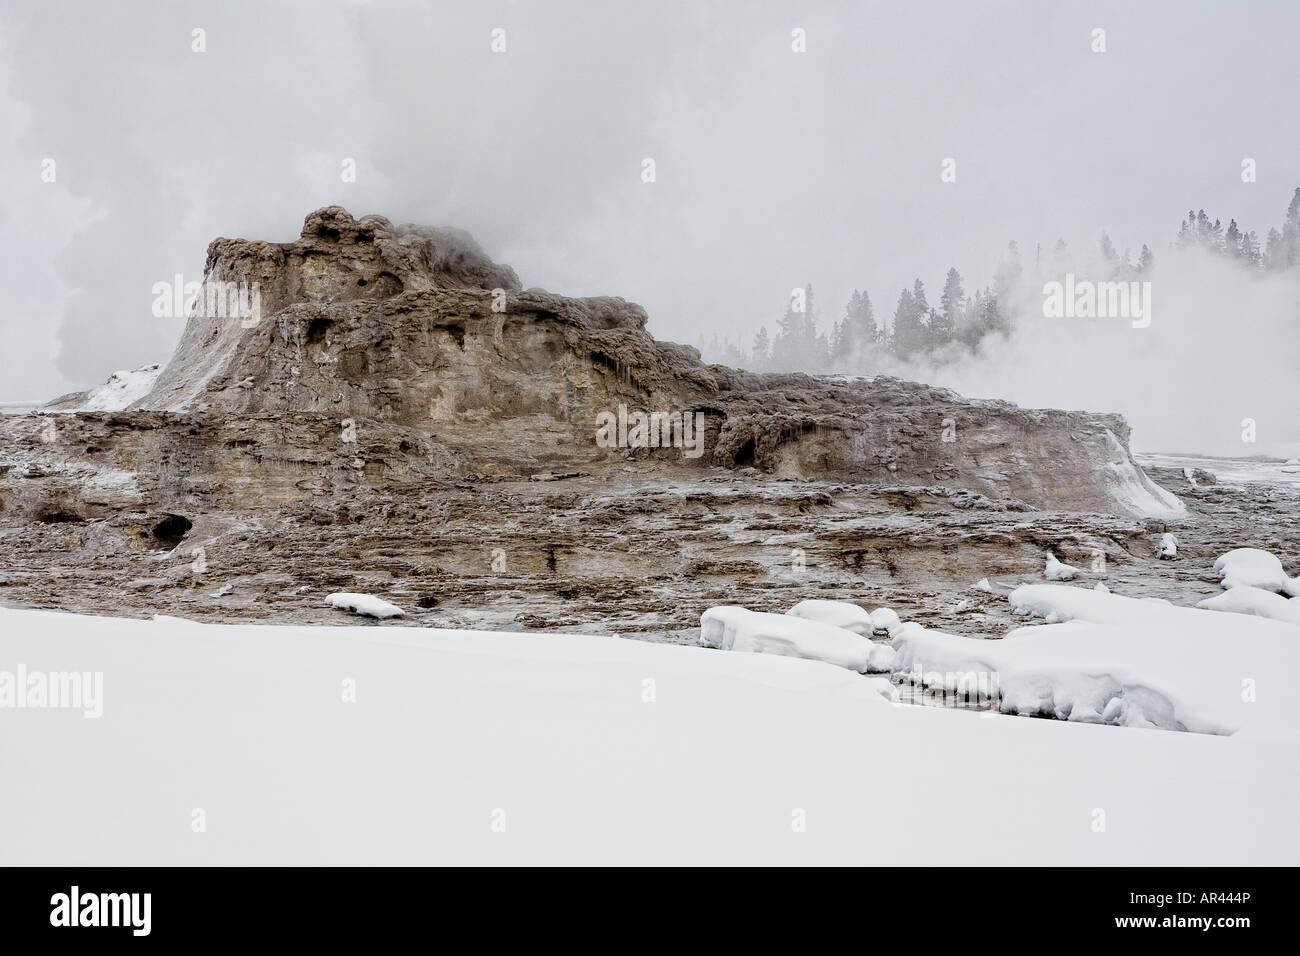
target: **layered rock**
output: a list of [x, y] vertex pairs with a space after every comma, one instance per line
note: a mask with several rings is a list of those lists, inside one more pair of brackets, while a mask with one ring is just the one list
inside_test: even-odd
[[[1178, 525], [1180, 562], [1151, 557], [1166, 524], [1138, 516], [1182, 513], [1179, 501], [1151, 484], [1129, 456], [1127, 427], [1116, 415], [1020, 409], [894, 379], [758, 374], [702, 363], [696, 349], [653, 340], [642, 308], [618, 298], [573, 299], [529, 288], [460, 232], [404, 226], [330, 207], [308, 216], [301, 239], [285, 244], [219, 239], [210, 246], [206, 278], [211, 287], [258, 290], [248, 315], [197, 310], [149, 393], [124, 410], [112, 406], [142, 374], [28, 414], [0, 416], [0, 601], [115, 613], [166, 613], [214, 619], [332, 620], [320, 597], [333, 591], [373, 591], [407, 608], [407, 622], [443, 626], [559, 627], [665, 636], [695, 631], [701, 609], [724, 602], [777, 611], [810, 596], [889, 604], [946, 628], [998, 634], [1006, 603], [966, 594], [972, 581], [992, 575], [1041, 574], [1045, 549], [1086, 568], [1104, 554], [1112, 583], [1158, 575], [1174, 579], [1202, 545], [1194, 528]], [[656, 411], [702, 420], [700, 454], [688, 448], [598, 441], [599, 426]]]
[[[849, 379], [753, 373], [702, 363], [696, 349], [657, 341], [645, 330], [645, 310], [618, 298], [568, 298], [536, 289], [522, 290], [513, 270], [492, 262], [468, 236], [458, 231], [394, 225], [378, 216], [355, 220], [338, 206], [309, 215], [299, 240], [287, 244], [220, 239], [209, 246], [206, 281], [261, 289], [257, 321], [193, 315], [171, 362], [135, 409], [223, 416], [313, 414], [351, 422], [360, 433], [406, 428], [437, 443], [459, 473], [527, 475], [546, 469], [597, 469], [630, 457], [652, 468], [750, 467], [785, 478], [837, 478], [856, 482], [941, 484], [1045, 507], [1121, 513], [1177, 513], [1178, 503], [1147, 481], [1129, 457], [1127, 427], [1119, 416], [1021, 409], [1007, 403], [967, 401], [948, 391], [892, 379]], [[601, 415], [618, 416], [624, 411], [686, 415], [704, 424], [703, 454], [687, 455], [681, 447], [601, 447], [596, 434]]]

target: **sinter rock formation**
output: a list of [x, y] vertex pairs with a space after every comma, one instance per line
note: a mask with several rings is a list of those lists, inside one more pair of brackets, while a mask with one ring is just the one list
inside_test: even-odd
[[[654, 340], [641, 307], [613, 297], [575, 299], [521, 286], [512, 269], [492, 262], [467, 234], [405, 225], [330, 207], [307, 216], [300, 239], [289, 243], [219, 239], [210, 244], [204, 280], [211, 289], [255, 289], [247, 314], [196, 306], [173, 357], [145, 396], [121, 411], [36, 412], [0, 418], [0, 599], [33, 601], [40, 563], [74, 569], [62, 607], [128, 576], [148, 598], [131, 605], [191, 611], [212, 580], [267, 574], [290, 595], [321, 587], [367, 590], [354, 579], [388, 534], [391, 577], [445, 575], [470, 570], [501, 540], [493, 571], [541, 575], [571, 601], [605, 586], [625, 598], [645, 582], [758, 580], [804, 545], [853, 555], [843, 569], [858, 581], [875, 565], [885, 575], [934, 573], [933, 547], [953, 574], [989, 573], [994, 550], [1007, 567], [1041, 563], [1043, 549], [1063, 544], [1062, 559], [1102, 550], [1121, 561], [1132, 543], [1152, 531], [1140, 520], [1185, 516], [1182, 503], [1148, 478], [1130, 457], [1126, 423], [1115, 415], [1026, 409], [903, 381], [753, 373], [702, 363], [696, 349]], [[609, 424], [611, 417], [633, 425], [639, 412], [702, 425], [699, 434], [645, 443]], [[732, 550], [738, 543], [782, 542], [762, 560], [740, 560]], [[644, 549], [633, 540], [638, 521], [649, 522]], [[663, 619], [700, 613], [689, 603]], [[199, 571], [189, 555], [208, 542]], [[169, 588], [181, 588], [175, 601], [154, 599]], [[872, 526], [839, 524], [850, 514]]]
[[528, 475], [548, 468], [589, 470], [625, 456], [596, 443], [597, 416], [619, 410], [704, 415], [703, 455], [688, 457], [679, 446], [622, 450], [665, 464], [754, 468], [777, 475], [804, 478], [833, 477], [868, 483], [938, 483], [1045, 507], [1122, 513], [1173, 508], [1128, 458], [1126, 425], [1118, 416], [1023, 410], [1006, 403], [967, 402], [946, 391], [896, 380], [836, 381], [802, 375], [759, 375], [703, 363], [694, 348], [656, 341], [646, 330], [645, 310], [618, 298], [572, 299], [535, 289], [523, 291], [512, 269], [493, 263], [467, 235], [456, 231], [392, 225], [377, 215], [355, 220], [343, 209], [331, 206], [307, 217], [300, 240], [287, 244], [219, 239], [209, 246], [206, 280], [261, 288], [261, 319], [254, 325], [220, 316], [191, 318], [174, 357], [137, 409], [246, 416], [308, 413], [352, 420], [361, 429], [398, 427], [433, 441], [465, 473]]

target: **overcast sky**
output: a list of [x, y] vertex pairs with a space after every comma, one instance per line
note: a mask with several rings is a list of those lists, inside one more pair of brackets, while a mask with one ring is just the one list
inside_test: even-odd
[[[151, 316], [152, 284], [178, 273], [200, 279], [207, 241], [219, 235], [292, 240], [308, 211], [332, 203], [399, 221], [464, 227], [529, 285], [571, 294], [617, 294], [646, 305], [657, 337], [693, 343], [711, 331], [749, 342], [759, 323], [778, 318], [793, 286], [813, 282], [825, 320], [835, 319], [853, 286], [869, 289], [881, 315], [891, 312], [900, 288], [919, 275], [936, 296], [946, 268], [956, 264], [970, 287], [988, 282], [1008, 238], [1030, 256], [1036, 243], [1090, 243], [1106, 228], [1118, 247], [1166, 246], [1189, 206], [1264, 232], [1279, 221], [1300, 175], [1300, 124], [1295, 122], [1300, 4], [1275, 2], [796, 2], [330, 2], [114, 3], [0, 0], [0, 120], [7, 132], [0, 167], [2, 399], [43, 398], [170, 355], [182, 323]], [[1242, 158], [1257, 160], [1258, 182], [1241, 183]], [[957, 182], [940, 181], [944, 158], [956, 159]], [[343, 159], [356, 159], [357, 182], [341, 181]], [[56, 160], [56, 182], [41, 182], [44, 158]], [[493, 28], [505, 29], [506, 52], [491, 51]], [[1106, 29], [1106, 53], [1092, 52], [1095, 27]], [[806, 30], [806, 53], [792, 51], [793, 29]], [[641, 181], [645, 157], [656, 160], [656, 182]], [[205, 30], [206, 53], [192, 52], [194, 28]]]

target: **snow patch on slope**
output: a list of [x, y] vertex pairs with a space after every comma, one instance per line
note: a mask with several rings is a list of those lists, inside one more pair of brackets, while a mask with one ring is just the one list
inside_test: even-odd
[[1105, 468], [1111, 478], [1106, 484], [1107, 492], [1115, 506], [1123, 512], [1140, 517], [1184, 517], [1187, 513], [1186, 507], [1181, 500], [1161, 487], [1148, 477], [1125, 451], [1123, 446], [1112, 432], [1106, 430], [1108, 458]]
[[122, 411], [149, 393], [162, 370], [160, 363], [139, 368], [114, 372], [104, 384], [97, 386], [84, 393], [84, 399], [72, 411]]

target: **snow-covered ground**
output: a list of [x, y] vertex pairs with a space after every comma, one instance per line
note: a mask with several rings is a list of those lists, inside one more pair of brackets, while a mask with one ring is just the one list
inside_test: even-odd
[[1257, 483], [1284, 485], [1300, 488], [1300, 472], [1295, 471], [1282, 460], [1261, 460], [1253, 458], [1223, 458], [1203, 456], [1187, 456], [1147, 453], [1135, 453], [1134, 458], [1142, 468], [1155, 467], [1186, 469], [1203, 469], [1213, 473], [1220, 484], [1237, 485]]
[[26, 401], [16, 401], [0, 402], [0, 414], [6, 414], [19, 415], [28, 413], [39, 408], [44, 404], [44, 400], [30, 400]]
[[[1300, 856], [1299, 782], [1292, 680], [1300, 660], [1300, 627], [1216, 611], [1179, 609], [1219, 624], [1220, 643], [1195, 634], [1168, 673], [1195, 672], [1192, 684], [1152, 683], [1159, 691], [1224, 709], [1245, 676], [1258, 679], [1259, 712], [1232, 735], [1181, 733], [891, 704], [888, 681], [813, 660], [575, 635], [491, 633], [389, 627], [205, 625], [174, 619], [139, 621], [0, 608], [0, 673], [101, 672], [101, 717], [84, 717], [81, 709], [0, 708], [0, 864], [293, 863], [452, 863], [1293, 864]], [[957, 639], [978, 646], [1023, 644], [1061, 665], [1050, 645], [1074, 641], [1113, 613], [1132, 630], [1131, 609], [1089, 589], [1046, 585], [1021, 590], [1025, 605], [1076, 613], [1075, 622], [1040, 626], [1004, 642]], [[1129, 660], [1115, 634], [1094, 659]], [[1148, 648], [1127, 665], [1143, 681], [1156, 652]], [[893, 643], [906, 646], [906, 625]]]

